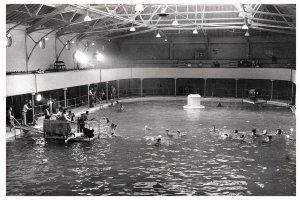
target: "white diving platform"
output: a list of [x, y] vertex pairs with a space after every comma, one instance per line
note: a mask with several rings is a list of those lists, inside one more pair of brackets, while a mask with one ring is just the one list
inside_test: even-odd
[[195, 109], [204, 108], [203, 104], [202, 106], [201, 103], [201, 96], [198, 94], [191, 94], [189, 95], [188, 95], [187, 99], [188, 103], [189, 104], [182, 107], [185, 109]]

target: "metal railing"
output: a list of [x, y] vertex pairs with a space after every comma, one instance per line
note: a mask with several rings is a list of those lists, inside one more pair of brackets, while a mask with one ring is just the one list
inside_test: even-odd
[[[180, 95], [199, 94], [204, 97], [228, 97], [249, 98], [249, 89], [240, 89], [236, 90], [231, 88], [230, 89], [224, 88], [208, 88], [206, 89], [197, 87], [187, 88], [182, 88], [178, 87], [176, 91], [176, 95]], [[273, 94], [271, 95], [271, 89], [262, 89], [258, 97], [266, 100], [271, 100], [271, 96], [272, 98], [273, 100], [278, 99], [290, 102], [292, 98], [291, 95], [291, 91], [285, 90], [273, 90]], [[154, 88], [143, 88], [143, 96], [175, 96], [175, 88], [166, 87], [161, 89], [161, 87], [157, 88], [153, 87]], [[67, 107], [71, 108], [75, 108], [83, 106], [88, 105], [88, 95], [78, 97], [67, 99]], [[127, 88], [123, 89], [119, 89], [119, 98], [137, 97], [141, 97], [141, 88]], [[49, 105], [44, 104], [35, 106], [35, 116], [44, 116], [44, 109]], [[64, 107], [65, 105], [64, 100], [60, 101], [55, 101], [53, 104], [53, 108], [52, 113], [56, 113], [56, 111], [60, 106]], [[100, 103], [100, 109], [103, 102], [106, 102], [106, 96], [101, 101], [98, 97], [94, 97], [94, 101], [95, 105]], [[111, 95], [108, 95], [108, 100], [111, 100]], [[295, 98], [295, 91], [292, 97]], [[114, 98], [117, 99], [117, 96]], [[89, 100], [92, 101], [92, 98]]]

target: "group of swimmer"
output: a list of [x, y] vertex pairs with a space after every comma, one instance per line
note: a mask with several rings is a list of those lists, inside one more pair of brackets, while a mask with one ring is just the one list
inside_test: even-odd
[[[238, 130], [234, 130], [233, 132], [221, 132], [220, 130], [221, 135], [220, 135], [223, 139], [228, 138], [237, 139], [242, 143], [246, 143], [246, 136], [249, 136], [253, 138], [261, 138], [261, 142], [262, 144], [267, 143], [271, 143], [274, 137], [283, 135], [283, 133], [282, 129], [277, 129], [276, 133], [269, 133], [265, 130], [264, 129], [262, 133], [258, 133], [256, 129], [252, 129], [251, 134], [241, 133], [240, 134]], [[165, 133], [168, 138], [180, 138], [186, 136], [186, 134], [181, 132], [182, 131], [178, 130], [175, 132], [171, 133], [168, 129], [164, 131], [166, 132]], [[155, 141], [154, 146], [161, 146], [162, 144], [162, 135], [157, 135], [156, 140], [152, 137], [149, 138], [153, 141]], [[144, 129], [143, 129], [145, 134], [146, 134], [153, 129], [145, 125]], [[296, 140], [290, 136], [291, 135], [285, 135], [286, 139], [291, 140]], [[216, 132], [215, 125], [213, 128], [213, 132]], [[289, 132], [293, 132], [293, 128], [291, 128]]]
[[[165, 133], [168, 138], [180, 138], [186, 136], [186, 134], [181, 132], [182, 131], [178, 130], [175, 132], [169, 132], [171, 131], [167, 129], [166, 131], [165, 129]], [[154, 146], [161, 146], [162, 142], [162, 135], [158, 135], [155, 144], [154, 142]], [[148, 134], [148, 132], [154, 130], [151, 128], [147, 126], [149, 125], [145, 125], [144, 129], [143, 129], [145, 134]], [[153, 137], [149, 138], [153, 141], [155, 140]]]
[[[262, 133], [258, 133], [256, 129], [252, 129], [251, 134], [247, 136], [249, 136], [255, 138], [259, 138], [259, 137], [263, 138], [261, 140], [262, 143], [270, 143], [273, 139], [273, 137], [277, 136], [281, 136], [283, 131], [281, 129], [277, 129], [276, 133], [271, 134], [266, 131], [268, 130], [263, 130], [263, 132]], [[247, 142], [246, 141], [246, 134], [244, 133], [240, 134], [238, 130], [235, 130], [234, 133], [230, 133], [226, 132], [227, 133], [221, 132], [221, 137], [226, 138], [231, 138], [240, 140], [243, 143]], [[290, 135], [286, 135], [286, 138], [290, 140], [296, 140], [292, 138], [291, 139]], [[215, 126], [214, 125], [213, 132], [216, 132]], [[292, 129], [291, 127], [290, 132], [293, 132], [293, 128]]]

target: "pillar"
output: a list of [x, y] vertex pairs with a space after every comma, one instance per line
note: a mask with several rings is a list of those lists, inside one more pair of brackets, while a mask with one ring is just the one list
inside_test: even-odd
[[90, 98], [89, 100], [90, 95], [89, 92], [90, 88], [90, 84], [88, 84], [87, 87], [88, 88], [87, 91], [88, 96], [87, 94], [88, 99], [87, 103], [88, 101], [88, 108], [89, 110], [90, 102]]
[[174, 46], [174, 45], [172, 41], [170, 41], [169, 50], [169, 56], [170, 60], [173, 60], [174, 58], [174, 52], [173, 54], [174, 50], [173, 52]]
[[246, 43], [246, 58], [249, 59], [250, 55], [250, 46], [249, 37], [246, 37], [247, 42]]
[[117, 80], [117, 95], [119, 101], [119, 80]]
[[291, 103], [290, 101], [291, 104], [294, 103], [293, 94], [294, 93], [293, 86], [293, 82], [291, 80], [291, 88], [292, 86], [291, 91]]
[[106, 82], [106, 102], [108, 102], [108, 82]]
[[238, 79], [235, 79], [236, 81], [235, 94], [236, 99], [237, 98], [238, 88]]
[[143, 95], [143, 78], [139, 79], [141, 80], [141, 91], [140, 92], [142, 98]]
[[176, 98], [177, 86], [177, 78], [174, 78], [174, 95]]
[[32, 93], [32, 108], [33, 122], [35, 118], [34, 119], [35, 113], [35, 108], [34, 110], [35, 102], [35, 93]]
[[270, 100], [272, 100], [273, 96], [273, 81], [275, 80], [271, 80], [271, 91]]
[[204, 97], [206, 97], [206, 83], [207, 79], [205, 78], [204, 78]]
[[66, 109], [67, 105], [67, 99], [66, 94], [67, 88], [62, 89], [64, 90], [64, 106]]

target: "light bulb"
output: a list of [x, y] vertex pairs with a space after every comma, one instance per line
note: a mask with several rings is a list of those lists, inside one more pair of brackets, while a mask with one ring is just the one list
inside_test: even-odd
[[135, 27], [132, 26], [130, 29], [131, 32], [134, 32], [136, 30]]
[[136, 4], [135, 8], [135, 12], [140, 12], [144, 11], [143, 5], [141, 4]]
[[36, 101], [39, 101], [37, 102], [41, 101], [42, 97], [41, 94], [37, 94], [36, 97]]
[[244, 30], [248, 30], [248, 26], [246, 24], [242, 26], [243, 31]]
[[174, 26], [180, 25], [179, 24], [176, 18], [175, 19], [172, 23], [173, 27]]
[[198, 34], [198, 33], [197, 29], [194, 29], [192, 33], [194, 34]]
[[87, 14], [84, 19], [84, 21], [91, 21], [91, 17]]

